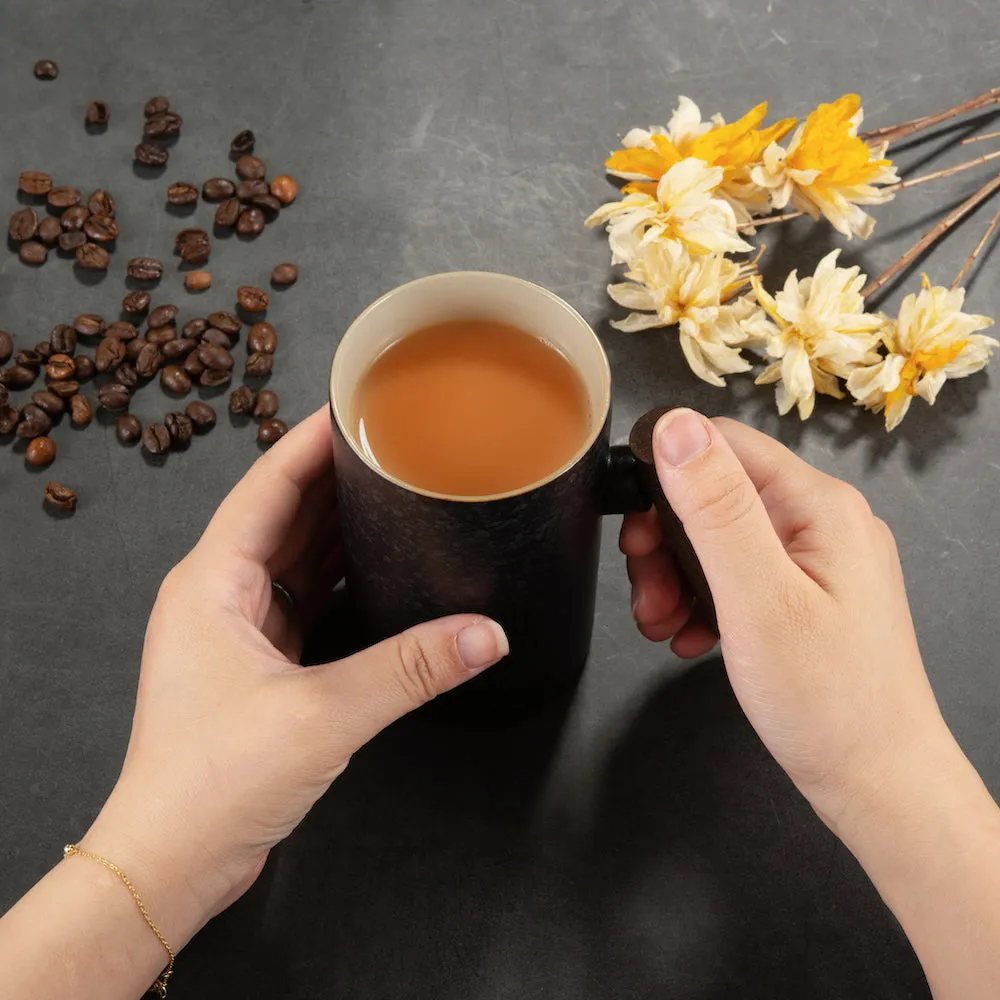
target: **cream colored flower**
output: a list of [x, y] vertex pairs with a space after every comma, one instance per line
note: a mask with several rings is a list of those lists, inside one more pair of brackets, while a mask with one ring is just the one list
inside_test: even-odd
[[898, 182], [899, 178], [891, 161], [884, 158], [887, 143], [871, 146], [856, 136], [863, 114], [858, 95], [848, 94], [831, 104], [821, 104], [794, 133], [787, 150], [773, 143], [763, 153], [762, 162], [750, 170], [753, 182], [770, 192], [773, 207], [780, 210], [791, 202], [793, 207], [814, 217], [825, 216], [835, 228], [849, 238], [854, 235], [867, 239], [875, 222], [860, 206], [886, 203], [894, 194], [878, 187]]
[[871, 363], [877, 358], [873, 353], [884, 318], [865, 312], [865, 304], [860, 292], [866, 280], [858, 267], [837, 268], [838, 248], [823, 258], [812, 277], [798, 279], [796, 270], [790, 273], [783, 289], [773, 297], [765, 291], [758, 276], [751, 279], [754, 294], [764, 312], [748, 318], [742, 324], [748, 335], [765, 344], [766, 355], [776, 360], [756, 380], [757, 384], [776, 383], [776, 400], [779, 412], [783, 415], [796, 405], [801, 419], [807, 419], [813, 412], [816, 392], [843, 398], [838, 379], [845, 377], [858, 365]]
[[887, 322], [880, 333], [888, 352], [884, 359], [851, 372], [847, 382], [848, 389], [858, 402], [870, 410], [885, 413], [886, 430], [891, 431], [902, 421], [914, 396], [921, 396], [931, 405], [947, 379], [965, 377], [981, 370], [989, 362], [994, 348], [1000, 345], [996, 339], [975, 332], [993, 326], [992, 318], [962, 312], [966, 290], [931, 286], [925, 275], [922, 290], [917, 294], [910, 294], [903, 300], [897, 320]]
[[664, 173], [657, 185], [655, 196], [637, 192], [601, 206], [586, 221], [586, 227], [591, 228], [607, 223], [614, 263], [628, 263], [653, 241], [672, 240], [682, 243], [693, 254], [739, 252], [753, 249], [738, 234], [736, 217], [731, 205], [713, 194], [722, 179], [722, 167], [708, 167], [698, 159], [684, 159]]
[[634, 311], [624, 319], [611, 323], [615, 328], [628, 332], [677, 325], [681, 347], [693, 372], [709, 384], [724, 386], [724, 375], [747, 371], [751, 365], [741, 355], [740, 348], [748, 339], [740, 323], [750, 318], [755, 306], [745, 297], [731, 301], [747, 284], [754, 269], [754, 264], [740, 265], [719, 254], [692, 255], [676, 241], [663, 241], [650, 244], [643, 253], [633, 259], [624, 282], [608, 285], [608, 293], [615, 302]]

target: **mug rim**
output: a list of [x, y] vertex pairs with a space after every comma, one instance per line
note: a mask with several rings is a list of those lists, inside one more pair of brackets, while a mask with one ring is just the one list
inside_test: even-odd
[[[409, 492], [435, 499], [467, 503], [478, 503], [511, 498], [530, 493], [554, 481], [577, 465], [588, 453], [601, 434], [609, 414], [611, 403], [611, 371], [608, 356], [594, 329], [578, 311], [558, 295], [536, 282], [503, 273], [484, 270], [460, 270], [435, 273], [405, 282], [384, 293], [371, 303], [351, 322], [338, 343], [330, 369], [328, 393], [331, 412], [342, 436], [357, 457], [377, 475]], [[334, 386], [343, 354], [342, 347], [370, 315], [395, 296], [421, 286], [473, 276], [480, 278], [485, 277], [546, 297], [567, 313], [570, 318], [585, 331], [596, 350], [601, 366], [601, 394], [591, 428], [584, 441], [568, 460], [548, 475], [519, 488], [495, 494], [471, 496], [442, 493], [415, 486], [396, 476], [374, 463], [358, 444], [348, 427], [334, 393]]]

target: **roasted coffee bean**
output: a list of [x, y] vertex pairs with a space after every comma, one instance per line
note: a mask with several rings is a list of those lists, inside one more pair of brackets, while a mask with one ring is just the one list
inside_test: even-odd
[[86, 355], [78, 355], [76, 358], [76, 380], [87, 380], [93, 377], [96, 370], [93, 359]]
[[6, 436], [14, 431], [20, 419], [20, 412], [18, 408], [10, 404], [0, 404], [0, 436]]
[[214, 221], [214, 225], [224, 228], [230, 228], [236, 225], [242, 211], [241, 204], [238, 199], [234, 197], [230, 197], [219, 204], [215, 212]]
[[51, 417], [38, 405], [31, 403], [24, 407], [21, 416], [21, 420], [16, 429], [16, 436], [23, 438], [33, 438], [48, 434], [52, 427]]
[[113, 338], [124, 341], [130, 341], [138, 337], [139, 331], [135, 325], [126, 321], [116, 321], [107, 327], [105, 333], [106, 337]]
[[241, 235], [250, 236], [255, 236], [262, 232], [266, 224], [266, 220], [262, 209], [257, 206], [251, 206], [244, 209], [241, 213], [237, 221], [237, 230]]
[[250, 377], [261, 378], [268, 376], [272, 370], [274, 358], [273, 354], [259, 353], [253, 353], [247, 359], [245, 366], [245, 374]]
[[272, 213], [272, 217], [281, 210], [281, 203], [276, 197], [271, 194], [260, 194], [255, 196], [252, 200], [253, 205], [261, 208], [267, 212]]
[[185, 395], [191, 390], [192, 384], [190, 376], [183, 368], [177, 365], [168, 365], [162, 368], [160, 375], [161, 384], [164, 389], [178, 395]]
[[255, 145], [255, 134], [250, 130], [243, 130], [236, 135], [231, 142], [230, 150], [231, 154], [238, 155], [248, 154], [253, 152]]
[[152, 343], [147, 343], [138, 356], [135, 362], [135, 367], [138, 374], [144, 378], [152, 378], [160, 369], [164, 360], [164, 355], [159, 346]]
[[125, 356], [125, 342], [115, 337], [106, 337], [98, 344], [95, 354], [95, 367], [98, 372], [102, 373], [114, 370], [121, 364]]
[[84, 242], [75, 252], [77, 265], [86, 270], [106, 270], [110, 261], [109, 253], [102, 247], [92, 242]]
[[77, 496], [74, 491], [57, 482], [48, 482], [45, 488], [44, 499], [46, 503], [58, 509], [70, 512], [75, 511], [77, 504]]
[[38, 227], [38, 217], [33, 209], [26, 207], [15, 212], [11, 215], [8, 230], [10, 238], [17, 242], [23, 242], [31, 239], [36, 235]]
[[47, 216], [39, 222], [37, 234], [39, 240], [44, 243], [47, 247], [51, 247], [57, 244], [62, 233], [62, 229], [58, 219], [52, 216]]
[[143, 447], [151, 454], [156, 455], [164, 454], [170, 450], [170, 435], [163, 423], [153, 423], [146, 427], [142, 434]]
[[9, 390], [3, 382], [0, 382], [0, 406], [6, 406], [9, 402]]
[[46, 366], [46, 376], [52, 381], [63, 381], [72, 378], [75, 374], [75, 361], [71, 356], [63, 354], [55, 354], [50, 357]]
[[43, 362], [46, 362], [53, 353], [59, 353], [57, 352], [53, 352], [51, 345], [48, 341], [43, 341], [36, 344], [34, 348], [35, 353], [39, 355]]
[[207, 317], [208, 325], [216, 328], [222, 331], [231, 337], [236, 337], [239, 333], [243, 326], [242, 322], [235, 313], [225, 310], [220, 310], [212, 313]]
[[270, 186], [270, 192], [283, 204], [287, 205], [294, 201], [297, 195], [298, 189], [297, 183], [294, 179], [287, 175], [280, 175], [272, 179]]
[[178, 233], [175, 239], [175, 247], [181, 258], [185, 263], [201, 264], [208, 260], [211, 250], [211, 246], [208, 233], [201, 229], [195, 228], [187, 228]]
[[39, 390], [32, 394], [32, 402], [51, 417], [56, 417], [62, 414], [66, 407], [65, 401], [53, 392], [46, 390]]
[[15, 363], [2, 371], [3, 380], [8, 389], [15, 389], [15, 390], [27, 388], [34, 382], [37, 374], [37, 369], [20, 365]]
[[133, 444], [141, 438], [142, 434], [142, 426], [140, 421], [134, 414], [128, 413], [117, 417], [115, 424], [116, 434], [119, 440], [123, 444]]
[[130, 392], [134, 392], [139, 385], [139, 374], [134, 364], [126, 360], [116, 369], [115, 376], [117, 382], [126, 387]]
[[259, 419], [271, 419], [278, 413], [279, 407], [279, 399], [276, 393], [268, 389], [261, 389], [257, 394], [255, 405], [253, 411], [253, 415]]
[[38, 171], [24, 171], [19, 176], [19, 190], [28, 195], [37, 197], [48, 194], [52, 187], [52, 180], [49, 174]]
[[249, 202], [253, 200], [255, 196], [269, 194], [269, 189], [267, 183], [262, 180], [244, 180], [237, 184], [236, 191], [236, 197], [243, 202]]
[[205, 181], [202, 188], [202, 197], [209, 200], [216, 200], [233, 197], [235, 190], [235, 184], [227, 178], [215, 177]]
[[9, 332], [0, 330], [0, 365], [5, 364], [9, 359], [13, 352], [13, 337]]
[[212, 282], [211, 274], [207, 271], [201, 270], [187, 272], [184, 283], [187, 289], [194, 292], [207, 290], [211, 286]]
[[122, 301], [122, 307], [124, 311], [136, 315], [140, 315], [146, 312], [150, 304], [151, 298], [149, 293], [143, 290], [135, 290], [126, 294]]
[[43, 360], [40, 354], [34, 349], [23, 349], [16, 352], [13, 358], [14, 364], [29, 368], [36, 370], [42, 365]]
[[168, 203], [177, 206], [181, 206], [193, 204], [198, 201], [199, 193], [197, 187], [185, 182], [178, 182], [173, 184], [168, 188], [167, 197]]
[[19, 251], [19, 258], [24, 263], [32, 265], [40, 265], [45, 263], [48, 255], [48, 248], [42, 243], [32, 240], [20, 244]]
[[68, 208], [60, 215], [60, 224], [62, 229], [67, 232], [79, 230], [82, 231], [84, 224], [91, 214], [88, 208], [82, 205], [76, 205]]
[[142, 142], [135, 147], [134, 156], [135, 160], [142, 165], [152, 167], [161, 167], [165, 165], [169, 158], [169, 151], [165, 147], [149, 142]]
[[98, 189], [89, 196], [87, 203], [87, 207], [90, 213], [95, 216], [101, 216], [113, 219], [116, 214], [116, 204], [110, 193], [103, 189]]
[[180, 310], [176, 305], [170, 304], [164, 304], [157, 307], [150, 312], [147, 319], [147, 328], [152, 329], [165, 326], [173, 321]]
[[158, 281], [163, 275], [163, 265], [159, 260], [149, 257], [138, 257], [130, 260], [127, 265], [127, 275], [135, 280], [146, 281]]
[[66, 401], [79, 392], [81, 384], [76, 379], [49, 383], [47, 389]]
[[244, 155], [237, 160], [235, 166], [236, 171], [239, 177], [246, 180], [262, 180], [266, 175], [266, 167], [262, 160], [255, 156], [251, 155]]
[[144, 108], [144, 114], [147, 118], [168, 111], [170, 107], [170, 103], [168, 98], [164, 96], [155, 96], [147, 101]]
[[105, 216], [92, 215], [86, 221], [83, 228], [85, 233], [90, 240], [97, 243], [105, 243], [115, 241], [120, 233], [115, 219]]
[[105, 321], [99, 314], [80, 314], [73, 320], [73, 327], [78, 335], [90, 337], [103, 336], [105, 329]]
[[30, 441], [25, 452], [26, 461], [34, 467], [42, 467], [51, 464], [56, 456], [56, 444], [52, 439], [46, 436], [39, 436]]
[[280, 287], [288, 286], [294, 284], [298, 278], [298, 270], [297, 266], [291, 263], [283, 263], [276, 266], [273, 270], [271, 276], [271, 281], [272, 285]]
[[103, 126], [107, 125], [110, 119], [110, 107], [105, 101], [92, 101], [88, 106], [85, 115], [85, 121], [87, 125], [96, 126]]
[[144, 124], [143, 138], [166, 138], [178, 135], [181, 130], [183, 122], [182, 118], [174, 112], [167, 110], [155, 113], [147, 118]]
[[172, 449], [179, 450], [186, 448], [190, 443], [193, 431], [193, 422], [184, 412], [174, 411], [167, 414], [164, 423], [170, 436]]
[[201, 343], [219, 346], [228, 350], [232, 342], [230, 337], [222, 331], [214, 327], [210, 327], [201, 335]]
[[125, 359], [134, 364], [138, 357], [149, 341], [142, 337], [138, 337], [126, 343], [125, 352]]
[[59, 238], [58, 243], [60, 250], [69, 253], [74, 252], [87, 243], [87, 237], [81, 230], [71, 230], [62, 233]]
[[261, 289], [255, 286], [239, 286], [237, 292], [237, 299], [240, 306], [245, 310], [249, 312], [261, 312], [267, 309], [269, 302], [269, 297], [267, 293]]
[[207, 369], [214, 370], [231, 370], [234, 363], [233, 357], [228, 349], [217, 345], [203, 342], [198, 352], [198, 356]]
[[220, 387], [226, 385], [231, 381], [232, 371], [215, 370], [206, 368], [199, 377], [199, 381], [202, 386], [211, 388]]
[[79, 190], [70, 186], [53, 187], [47, 194], [47, 201], [50, 206], [56, 209], [66, 209], [80, 204], [81, 198], [81, 194]]
[[73, 355], [77, 345], [77, 333], [73, 326], [65, 324], [59, 324], [50, 332], [49, 344], [55, 354]]
[[33, 70], [35, 77], [41, 80], [50, 80], [55, 79], [58, 75], [59, 70], [57, 65], [54, 61], [47, 59], [41, 59], [34, 65]]
[[232, 391], [229, 396], [229, 409], [231, 413], [239, 415], [244, 415], [248, 414], [253, 410], [255, 402], [255, 395], [252, 389], [244, 385], [237, 388]]
[[147, 331], [146, 336], [147, 342], [161, 346], [176, 339], [177, 335], [176, 326], [171, 323], [164, 326], [155, 328]]
[[209, 328], [209, 324], [207, 320], [203, 318], [194, 318], [185, 323], [182, 331], [183, 337], [195, 340], [199, 338], [204, 331]]
[[192, 422], [193, 428], [196, 433], [204, 433], [214, 427], [217, 419], [215, 410], [205, 402], [197, 400], [186, 405], [185, 412]]
[[93, 407], [88, 397], [78, 393], [70, 398], [70, 411], [72, 423], [77, 426], [85, 426], [89, 425], [93, 417]]
[[259, 443], [270, 446], [282, 438], [288, 431], [287, 425], [280, 419], [276, 418], [272, 418], [261, 423], [258, 429], [257, 439]]
[[179, 338], [168, 342], [162, 345], [162, 355], [164, 360], [168, 362], [174, 362], [179, 361], [187, 357], [198, 346], [195, 340], [187, 338]]
[[124, 383], [108, 383], [100, 387], [98, 394], [100, 405], [105, 409], [112, 412], [120, 412], [128, 409], [131, 398], [130, 390]]
[[187, 356], [184, 360], [183, 369], [192, 379], [199, 378], [206, 369], [198, 356], [197, 350]]

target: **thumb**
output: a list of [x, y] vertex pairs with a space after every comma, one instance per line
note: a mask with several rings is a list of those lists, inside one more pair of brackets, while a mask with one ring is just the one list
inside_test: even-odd
[[653, 452], [657, 475], [668, 502], [681, 521], [702, 566], [721, 617], [750, 601], [759, 608], [763, 595], [771, 592], [790, 568], [790, 561], [775, 531], [757, 489], [724, 436], [707, 418], [689, 409], [679, 407], [659, 419], [653, 431]]
[[342, 727], [359, 748], [395, 720], [466, 681], [502, 659], [509, 651], [508, 639], [500, 625], [488, 618], [468, 614], [451, 616], [418, 625], [345, 659], [318, 668], [329, 695], [336, 700]]

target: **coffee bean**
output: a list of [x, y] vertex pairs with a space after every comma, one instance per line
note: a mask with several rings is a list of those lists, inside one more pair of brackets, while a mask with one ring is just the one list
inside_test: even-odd
[[142, 434], [142, 426], [140, 420], [133, 414], [129, 413], [117, 417], [115, 423], [116, 435], [122, 444], [133, 444], [141, 438]]
[[151, 454], [156, 455], [164, 454], [170, 450], [170, 435], [163, 423], [153, 423], [146, 427], [142, 434], [143, 447]]
[[211, 246], [208, 233], [201, 229], [195, 228], [187, 228], [178, 233], [175, 239], [175, 247], [181, 258], [186, 263], [201, 264], [208, 260], [211, 250]]
[[206, 369], [198, 356], [197, 351], [193, 351], [184, 360], [183, 369], [185, 373], [189, 375], [191, 379], [199, 378]]
[[207, 317], [209, 326], [217, 328], [231, 337], [236, 337], [239, 333], [243, 326], [242, 322], [235, 313], [225, 310], [220, 310], [212, 313]]
[[287, 205], [294, 201], [297, 195], [298, 189], [297, 183], [294, 179], [287, 175], [280, 175], [272, 179], [270, 186], [270, 192], [283, 204]]
[[165, 165], [169, 158], [169, 151], [164, 147], [148, 142], [142, 142], [135, 147], [134, 154], [135, 160], [142, 165], [152, 167], [161, 167]]
[[170, 107], [170, 103], [168, 98], [164, 96], [155, 96], [147, 101], [144, 108], [144, 114], [146, 118], [168, 111]]
[[207, 290], [212, 285], [212, 279], [211, 274], [207, 271], [199, 270], [186, 273], [184, 284], [187, 289], [194, 292]]
[[80, 391], [80, 381], [73, 379], [48, 383], [47, 389], [66, 401]]
[[127, 265], [127, 273], [132, 279], [142, 281], [158, 281], [163, 275], [163, 265], [159, 260], [149, 257], [137, 257], [130, 260]]
[[262, 208], [266, 212], [270, 212], [272, 217], [280, 211], [281, 207], [281, 203], [276, 197], [271, 194], [257, 194], [252, 200], [253, 205]]
[[48, 252], [48, 248], [42, 243], [32, 240], [20, 244], [19, 251], [19, 258], [24, 263], [32, 265], [40, 265], [46, 263]]
[[255, 236], [262, 232], [266, 223], [265, 217], [262, 209], [256, 206], [251, 206], [242, 211], [237, 221], [237, 231], [242, 235], [251, 236]]
[[272, 370], [274, 358], [274, 354], [258, 353], [253, 353], [247, 359], [245, 366], [245, 374], [250, 377], [261, 378], [268, 376]]
[[63, 354], [56, 354], [51, 356], [46, 366], [46, 373], [48, 378], [52, 381], [61, 381], [69, 379], [73, 377], [75, 373], [75, 361], [71, 356]]
[[77, 504], [77, 496], [74, 491], [56, 482], [50, 482], [45, 486], [44, 501], [55, 508], [70, 512], [75, 511]]
[[72, 355], [75, 351], [77, 344], [77, 333], [73, 326], [65, 324], [59, 324], [50, 332], [49, 344], [55, 354]]
[[289, 286], [295, 283], [298, 278], [298, 270], [297, 266], [291, 263], [283, 263], [276, 266], [273, 270], [271, 276], [271, 284], [280, 287]]
[[205, 181], [202, 188], [202, 197], [209, 200], [216, 200], [233, 197], [235, 190], [235, 186], [233, 182], [227, 178], [219, 177], [215, 177]]
[[138, 337], [139, 331], [135, 325], [126, 321], [116, 321], [108, 326], [105, 332], [106, 337], [126, 341], [130, 341]]
[[205, 343], [204, 339], [198, 351], [199, 358], [208, 370], [227, 371], [233, 368], [234, 360], [229, 350], [224, 347], [209, 343]]
[[48, 434], [52, 427], [52, 417], [36, 404], [32, 403], [24, 407], [21, 416], [21, 421], [18, 425], [15, 432], [19, 438], [34, 438]]
[[108, 383], [100, 387], [98, 394], [100, 405], [105, 409], [112, 412], [120, 412], [128, 409], [131, 398], [130, 390], [124, 383]]
[[191, 390], [192, 384], [190, 376], [183, 368], [177, 365], [168, 365], [161, 369], [160, 375], [161, 385], [165, 390], [178, 395], [185, 395]]
[[232, 391], [229, 396], [229, 409], [231, 413], [241, 415], [249, 414], [253, 410], [255, 402], [255, 396], [253, 390], [244, 385], [237, 388]]
[[169, 434], [172, 448], [179, 450], [186, 448], [190, 443], [193, 431], [193, 422], [184, 412], [174, 411], [167, 414], [164, 421]]
[[49, 247], [55, 246], [58, 242], [62, 232], [59, 220], [52, 216], [47, 216], [39, 222], [37, 235], [39, 240]]
[[87, 237], [81, 230], [71, 230], [62, 233], [59, 238], [58, 243], [60, 250], [67, 253], [74, 252], [87, 243]]
[[114, 337], [106, 337], [98, 344], [95, 354], [95, 369], [100, 373], [111, 371], [118, 367], [125, 358], [125, 345], [124, 341]]
[[211, 388], [220, 387], [229, 384], [232, 376], [232, 372], [227, 370], [215, 370], [206, 368], [199, 377], [199, 381], [202, 386]]
[[9, 359], [13, 352], [13, 337], [9, 332], [0, 330], [0, 365], [5, 364]]
[[236, 162], [235, 166], [236, 172], [241, 179], [250, 180], [262, 180], [266, 175], [266, 169], [265, 165], [261, 159], [252, 155], [243, 155]]
[[32, 402], [51, 417], [56, 417], [62, 414], [66, 408], [64, 400], [54, 393], [47, 390], [39, 390], [32, 394]]
[[77, 426], [85, 426], [89, 425], [93, 417], [93, 407], [88, 397], [78, 393], [70, 398], [70, 410], [72, 423]]
[[15, 352], [13, 359], [14, 364], [29, 368], [36, 370], [42, 365], [43, 360], [40, 354], [34, 349], [23, 349]]
[[77, 265], [86, 270], [102, 271], [107, 269], [110, 259], [108, 252], [103, 248], [92, 242], [86, 242], [76, 249], [75, 253]]
[[91, 241], [98, 243], [112, 242], [119, 236], [119, 230], [116, 221], [110, 217], [93, 215], [88, 218], [84, 224], [84, 232]]
[[182, 117], [173, 112], [167, 110], [155, 113], [147, 118], [144, 124], [143, 138], [168, 138], [179, 134], [183, 123]]
[[237, 292], [237, 299], [240, 306], [248, 312], [261, 312], [267, 309], [269, 302], [269, 297], [267, 293], [261, 289], [255, 286], [239, 286]]
[[288, 431], [287, 425], [280, 419], [276, 418], [272, 418], [264, 421], [259, 425], [257, 439], [259, 443], [269, 446], [281, 439]]
[[42, 467], [51, 464], [56, 456], [56, 444], [52, 439], [46, 436], [39, 436], [30, 441], [25, 453], [26, 462], [34, 467]]
[[10, 218], [8, 230], [10, 238], [18, 243], [33, 239], [38, 228], [38, 217], [33, 209], [26, 207], [13, 213]]
[[200, 433], [205, 433], [215, 426], [217, 417], [214, 409], [204, 401], [196, 400], [186, 405], [185, 412], [191, 421], [195, 432]]
[[170, 304], [165, 304], [157, 307], [150, 312], [147, 319], [147, 328], [152, 329], [164, 326], [172, 322], [180, 310], [176, 305]]
[[87, 208], [92, 215], [105, 217], [114, 219], [116, 214], [116, 203], [110, 193], [103, 189], [98, 189], [89, 196], [87, 204]]
[[162, 353], [163, 359], [169, 362], [179, 361], [187, 357], [198, 346], [195, 340], [188, 338], [180, 338], [168, 342], [162, 345]]
[[158, 345], [151, 343], [147, 343], [138, 356], [135, 362], [135, 367], [139, 375], [145, 378], [152, 378], [162, 366], [164, 359], [164, 354]]
[[173, 184], [168, 188], [167, 197], [168, 202], [172, 205], [179, 206], [189, 205], [197, 202], [199, 195], [198, 189], [194, 186], [185, 182], [178, 182]]
[[210, 327], [201, 335], [201, 343], [219, 346], [228, 350], [231, 346], [231, 338], [224, 332], [214, 327]]
[[193, 318], [186, 323], [182, 330], [183, 337], [195, 340], [197, 340], [205, 330], [209, 328], [209, 324], [207, 320], [203, 318]]
[[19, 190], [24, 193], [35, 197], [48, 194], [52, 187], [52, 180], [49, 174], [38, 171], [24, 171], [19, 176]]
[[47, 201], [50, 206], [56, 209], [66, 209], [78, 205], [81, 200], [81, 194], [79, 190], [70, 186], [53, 187], [47, 194]]
[[231, 154], [240, 155], [252, 153], [255, 146], [255, 134], [250, 130], [243, 130], [236, 135], [231, 142], [230, 150]]
[[279, 409], [279, 399], [276, 393], [268, 389], [261, 389], [257, 394], [255, 405], [253, 411], [253, 415], [259, 419], [271, 419], [276, 415]]
[[105, 321], [99, 314], [81, 314], [76, 316], [72, 324], [74, 329], [79, 336], [93, 337], [102, 336], [105, 330]]
[[110, 117], [110, 109], [108, 104], [103, 101], [92, 101], [88, 106], [85, 115], [85, 121], [87, 125], [96, 126], [104, 126], [108, 124]]
[[20, 419], [20, 412], [18, 408], [10, 404], [0, 404], [0, 436], [5, 436], [13, 432], [17, 425]]
[[94, 377], [96, 369], [93, 359], [86, 355], [78, 355], [76, 358], [76, 380], [87, 380]]
[[116, 369], [115, 376], [117, 382], [126, 387], [130, 392], [134, 392], [139, 385], [139, 374], [134, 364], [126, 360]]
[[126, 342], [125, 351], [125, 359], [134, 364], [137, 360], [139, 355], [148, 342], [144, 337], [137, 337], [130, 341]]
[[83, 205], [75, 205], [66, 209], [60, 216], [60, 224], [62, 229], [67, 232], [79, 230], [82, 231], [84, 224], [91, 214], [88, 208]]
[[215, 212], [214, 221], [214, 225], [224, 228], [230, 228], [236, 225], [242, 211], [241, 204], [238, 199], [234, 197], [230, 197], [219, 204]]
[[253, 200], [255, 196], [269, 193], [269, 189], [267, 183], [262, 180], [244, 180], [237, 184], [236, 191], [236, 197], [243, 202], [249, 202]]
[[164, 326], [155, 328], [147, 331], [146, 338], [149, 342], [161, 346], [176, 339], [177, 335], [176, 326], [171, 323]]
[[35, 77], [41, 80], [52, 80], [56, 78], [59, 72], [57, 64], [53, 61], [48, 59], [41, 59], [34, 65], [33, 70]]
[[37, 370], [30, 367], [26, 367], [15, 363], [2, 371], [3, 380], [8, 389], [15, 389], [15, 390], [27, 388], [34, 382], [37, 374]]

